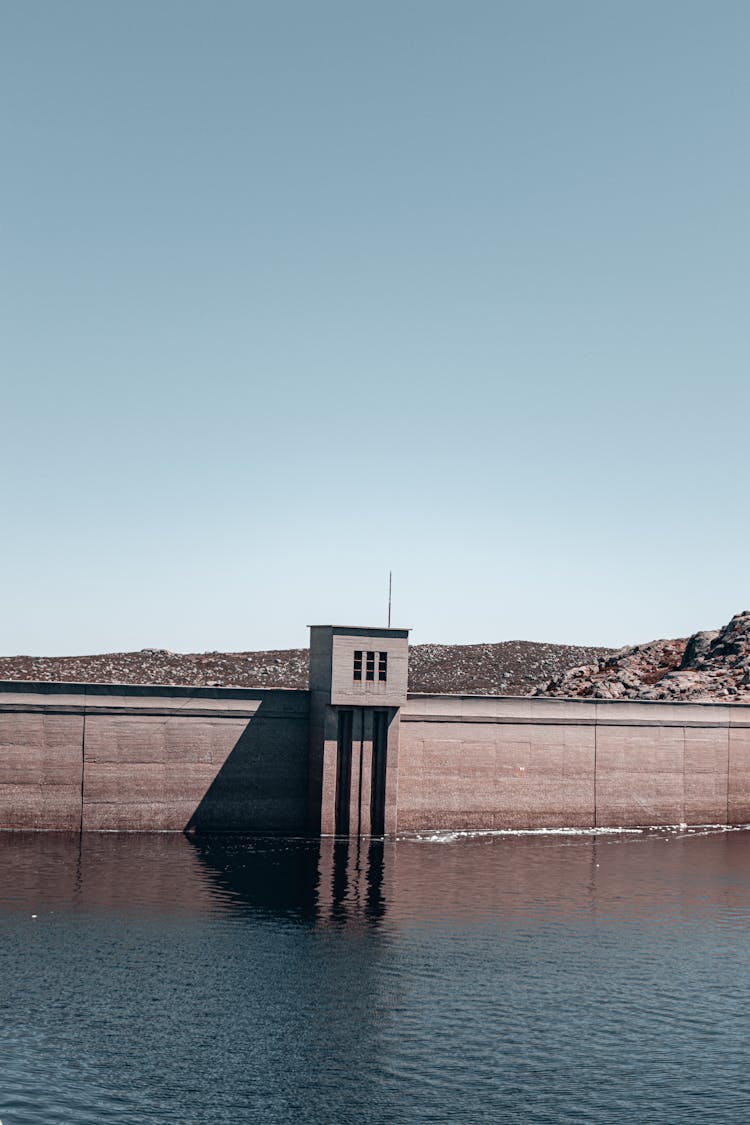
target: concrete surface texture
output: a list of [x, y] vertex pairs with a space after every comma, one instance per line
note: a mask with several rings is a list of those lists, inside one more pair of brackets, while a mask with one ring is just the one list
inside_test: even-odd
[[[366, 835], [445, 829], [510, 829], [750, 822], [750, 704], [406, 694], [407, 631], [320, 627], [312, 634], [310, 691], [0, 682], [0, 829], [226, 832]], [[367, 680], [367, 653], [374, 652], [375, 678]], [[377, 680], [377, 668], [387, 667], [387, 679]], [[362, 679], [358, 679], [358, 653], [362, 653]]]
[[738, 705], [645, 703], [550, 699], [497, 699], [470, 697], [411, 696], [400, 714], [398, 824], [401, 831], [435, 828], [474, 828], [607, 827], [668, 824], [743, 823], [750, 821], [750, 707]]
[[306, 692], [134, 688], [87, 685], [24, 684], [0, 684], [0, 827], [22, 829], [280, 832], [301, 833], [307, 829], [308, 697]]

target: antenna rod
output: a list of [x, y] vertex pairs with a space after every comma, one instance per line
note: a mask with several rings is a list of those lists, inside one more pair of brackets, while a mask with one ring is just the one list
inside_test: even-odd
[[392, 627], [391, 626], [391, 611], [392, 589], [392, 571], [389, 571], [389, 577], [388, 600], [388, 628]]

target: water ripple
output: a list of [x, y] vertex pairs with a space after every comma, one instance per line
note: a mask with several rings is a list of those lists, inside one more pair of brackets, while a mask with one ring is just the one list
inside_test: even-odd
[[460, 835], [435, 842], [412, 838], [357, 846], [332, 841], [18, 836], [0, 838], [3, 877], [0, 900], [0, 1118], [4, 1125], [187, 1123], [445, 1123], [668, 1124], [700, 1116], [719, 1123], [745, 1122], [750, 1111], [747, 1046], [750, 1003], [750, 832], [676, 830], [622, 834]]

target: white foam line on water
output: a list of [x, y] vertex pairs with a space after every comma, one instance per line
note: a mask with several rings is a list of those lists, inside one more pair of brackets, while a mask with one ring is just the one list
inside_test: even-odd
[[624, 835], [642, 835], [646, 833], [681, 833], [687, 835], [695, 835], [719, 832], [730, 832], [747, 830], [750, 826], [746, 824], [740, 825], [712, 824], [692, 825], [682, 823], [673, 825], [654, 825], [638, 827], [598, 827], [582, 828], [574, 827], [546, 828], [523, 830], [504, 829], [464, 830], [438, 830], [428, 833], [418, 833], [397, 836], [397, 839], [434, 843], [449, 843], [462, 839], [471, 839], [483, 837], [572, 836], [582, 837]]
[[640, 834], [649, 830], [645, 828], [547, 828], [528, 830], [499, 829], [495, 830], [440, 830], [427, 834], [418, 833], [413, 835], [398, 837], [402, 839], [410, 839], [422, 842], [431, 842], [444, 843], [462, 839], [485, 837], [555, 836], [594, 836], [618, 834]]

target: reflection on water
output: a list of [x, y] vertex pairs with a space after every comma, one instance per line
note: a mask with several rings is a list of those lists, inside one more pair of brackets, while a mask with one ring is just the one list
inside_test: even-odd
[[108, 1122], [674, 1122], [701, 1114], [713, 1121], [744, 1122], [750, 1109], [747, 1048], [750, 995], [750, 832], [679, 833], [377, 841], [260, 840], [231, 837], [0, 835], [3, 881], [0, 896], [0, 1117], [3, 1123]]

